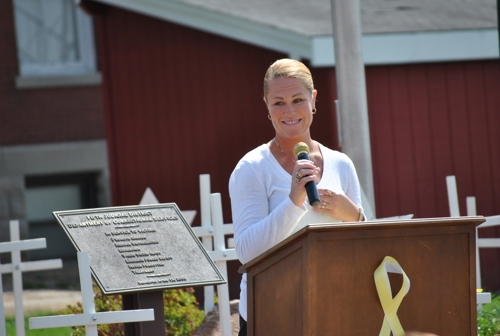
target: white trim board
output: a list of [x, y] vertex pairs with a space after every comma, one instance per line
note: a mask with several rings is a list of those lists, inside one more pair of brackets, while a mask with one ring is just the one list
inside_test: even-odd
[[102, 74], [98, 72], [96, 73], [79, 75], [57, 76], [41, 76], [17, 77], [15, 80], [16, 88], [21, 89], [41, 88], [52, 87], [65, 87], [84, 86], [88, 86], [101, 85], [102, 81]]
[[[324, 36], [309, 36], [290, 30], [286, 30], [221, 13], [212, 11], [182, 3], [166, 0], [98, 0], [100, 2], [210, 33], [286, 54], [293, 58], [310, 60], [312, 65], [318, 67], [334, 66], [333, 36]], [[498, 31], [493, 28], [487, 29], [420, 32], [373, 34], [365, 34], [362, 38], [365, 65], [375, 65], [432, 62], [494, 59], [499, 57]]]
[[100, 172], [108, 176], [109, 172], [107, 150], [107, 144], [105, 140], [91, 140], [85, 141], [51, 143], [28, 145], [4, 146], [0, 146], [0, 177], [8, 176], [31, 175], [62, 173], [95, 171]]
[[[375, 65], [432, 62], [455, 61], [489, 59], [499, 59], [498, 31], [494, 29], [487, 29], [483, 30], [445, 31], [383, 34], [367, 34], [362, 37], [363, 58], [366, 65]], [[334, 65], [334, 44], [332, 36], [313, 37], [312, 48], [312, 65], [320, 67]]]

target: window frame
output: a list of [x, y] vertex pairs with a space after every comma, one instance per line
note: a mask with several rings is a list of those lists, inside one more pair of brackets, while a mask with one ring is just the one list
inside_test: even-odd
[[[80, 60], [73, 62], [61, 62], [57, 64], [24, 64], [18, 56], [20, 78], [33, 77], [68, 76], [73, 76], [95, 74], [97, 71], [96, 52], [92, 17], [85, 13], [82, 9], [75, 5], [75, 24], [79, 50], [80, 54]], [[17, 51], [19, 56], [19, 43], [17, 33], [17, 25], [15, 25], [16, 35]], [[14, 11], [16, 10], [14, 5]]]

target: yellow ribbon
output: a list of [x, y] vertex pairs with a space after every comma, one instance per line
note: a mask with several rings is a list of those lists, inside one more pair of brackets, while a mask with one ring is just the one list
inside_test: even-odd
[[[380, 331], [379, 336], [390, 336], [391, 331], [394, 336], [404, 336], [405, 333], [397, 315], [397, 311], [404, 297], [408, 292], [410, 288], [410, 281], [409, 279], [397, 261], [393, 258], [387, 255], [382, 262], [377, 268], [374, 273], [375, 282], [379, 298], [385, 315], [383, 323]], [[393, 298], [389, 280], [388, 273], [395, 273], [402, 274], [403, 278], [403, 283], [401, 288], [397, 295]]]

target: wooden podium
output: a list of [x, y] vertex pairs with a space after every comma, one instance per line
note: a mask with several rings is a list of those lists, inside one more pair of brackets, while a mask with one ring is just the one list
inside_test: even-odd
[[[379, 335], [385, 315], [378, 296], [374, 280], [374, 272], [387, 255], [396, 259], [410, 280], [412, 286], [398, 309], [397, 315], [405, 332], [416, 331], [432, 333], [442, 336], [476, 335], [477, 331], [476, 312], [475, 227], [484, 221], [484, 217], [457, 217], [337, 224], [315, 224], [306, 227], [240, 268], [240, 273], [247, 272], [248, 296], [248, 335], [316, 335]], [[402, 275], [389, 273], [393, 296], [399, 292], [403, 281]]]

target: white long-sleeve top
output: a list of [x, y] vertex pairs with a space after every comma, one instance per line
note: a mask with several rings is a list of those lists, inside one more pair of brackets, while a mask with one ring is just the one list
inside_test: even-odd
[[[238, 163], [230, 177], [229, 183], [234, 231], [235, 247], [239, 259], [243, 264], [250, 261], [306, 225], [314, 223], [324, 223], [339, 222], [339, 220], [311, 209], [307, 199], [301, 207], [296, 206], [289, 197], [291, 186], [291, 176], [278, 162], [265, 143], [246, 154]], [[330, 149], [320, 144], [319, 145], [323, 158], [323, 172], [321, 180], [316, 187], [344, 194], [359, 207], [361, 207], [361, 197], [358, 179], [353, 163], [345, 154]], [[246, 274], [242, 275], [239, 310], [241, 316], [247, 321], [247, 291]]]

